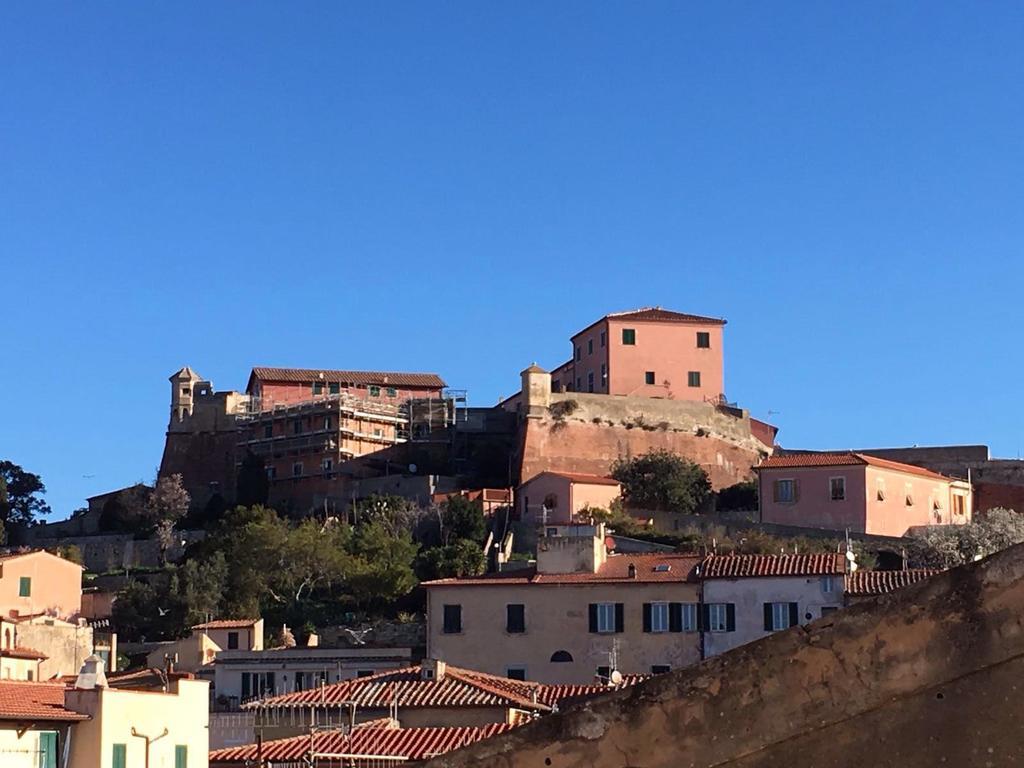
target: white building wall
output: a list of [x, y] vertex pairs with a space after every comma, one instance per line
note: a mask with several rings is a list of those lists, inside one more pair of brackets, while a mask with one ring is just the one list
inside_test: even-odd
[[823, 608], [840, 608], [843, 604], [843, 590], [844, 580], [842, 574], [832, 576], [832, 592], [824, 592], [824, 576], [781, 577], [750, 577], [734, 579], [708, 579], [703, 586], [705, 604], [730, 603], [735, 604], [735, 632], [704, 632], [704, 657], [710, 657], [771, 634], [764, 629], [764, 604], [774, 602], [797, 603], [800, 625], [821, 618]]

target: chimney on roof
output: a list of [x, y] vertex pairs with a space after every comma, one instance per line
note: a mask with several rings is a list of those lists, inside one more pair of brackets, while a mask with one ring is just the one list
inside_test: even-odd
[[425, 659], [420, 664], [421, 679], [427, 681], [439, 681], [444, 678], [446, 671], [446, 662], [436, 659]]
[[75, 690], [92, 690], [98, 688], [105, 688], [109, 686], [104, 672], [104, 661], [93, 653], [85, 660], [76, 680], [75, 685]]
[[310, 633], [306, 642], [307, 647], [319, 647], [319, 638], [318, 634], [314, 633]]

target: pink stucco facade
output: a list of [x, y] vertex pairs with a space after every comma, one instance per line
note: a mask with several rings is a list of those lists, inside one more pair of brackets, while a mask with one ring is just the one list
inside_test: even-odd
[[22, 617], [47, 613], [62, 619], [77, 617], [81, 614], [82, 600], [82, 567], [70, 561], [44, 551], [34, 551], [0, 558], [0, 614], [6, 617], [17, 616]]
[[807, 462], [832, 461], [827, 465], [798, 466], [796, 457], [769, 458], [758, 468], [761, 515], [762, 522], [787, 525], [899, 537], [906, 535], [911, 527], [969, 523], [972, 515], [972, 494], [969, 484], [911, 466], [851, 454], [849, 459], [811, 455]]
[[515, 496], [516, 509], [520, 518], [527, 523], [542, 523], [542, 507], [548, 507], [546, 522], [557, 526], [573, 522], [573, 516], [586, 508], [597, 508], [608, 509], [611, 503], [621, 495], [621, 487], [619, 483], [608, 478], [567, 473], [542, 472], [519, 486]]

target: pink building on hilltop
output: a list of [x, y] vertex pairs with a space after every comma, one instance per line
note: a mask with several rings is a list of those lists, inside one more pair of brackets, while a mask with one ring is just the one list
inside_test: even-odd
[[519, 518], [529, 523], [558, 525], [571, 524], [578, 513], [587, 508], [601, 508], [607, 510], [613, 501], [621, 496], [621, 484], [610, 477], [577, 473], [543, 471], [524, 482], [516, 490], [516, 506]]
[[435, 373], [379, 372], [283, 368], [254, 367], [250, 375], [245, 393], [256, 399], [261, 409], [347, 394], [372, 401], [397, 404], [413, 398], [440, 398], [446, 383]]
[[687, 400], [708, 401], [723, 398], [724, 389], [723, 330], [726, 320], [676, 312], [654, 307], [606, 315], [572, 337], [573, 358], [552, 371], [552, 390]]
[[768, 457], [758, 467], [761, 522], [898, 537], [905, 535], [912, 526], [969, 524], [972, 513], [972, 490], [969, 483], [951, 478], [920, 467], [853, 452], [847, 453], [816, 453]]

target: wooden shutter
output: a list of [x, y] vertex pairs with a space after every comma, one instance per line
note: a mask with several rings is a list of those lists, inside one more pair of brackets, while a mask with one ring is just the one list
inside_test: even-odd
[[644, 603], [642, 607], [643, 617], [643, 632], [648, 633], [652, 632], [652, 605], [649, 603]]
[[112, 768], [126, 768], [126, 744], [113, 744], [112, 763]]
[[729, 603], [726, 607], [727, 616], [726, 625], [726, 631], [731, 632], [735, 631], [736, 627], [735, 616], [735, 604]]
[[701, 631], [710, 631], [710, 608], [709, 604], [700, 604], [698, 607], [698, 629]]
[[39, 733], [39, 759], [38, 764], [39, 768], [57, 768], [58, 763], [57, 758], [57, 732], [47, 731]]
[[615, 632], [620, 633], [624, 631], [624, 603], [615, 603]]
[[790, 626], [795, 626], [799, 624], [799, 612], [798, 603], [792, 601], [789, 605], [789, 610]]
[[793, 479], [793, 503], [799, 501], [800, 495], [800, 479]]
[[682, 632], [682, 604], [677, 602], [669, 603], [669, 632]]
[[175, 750], [175, 768], [187, 768], [188, 761], [187, 756], [187, 745], [176, 745]]
[[763, 607], [764, 609], [764, 631], [771, 631], [774, 629], [773, 624], [773, 603], [764, 603]]
[[598, 633], [598, 605], [593, 603], [589, 605], [589, 633]]

